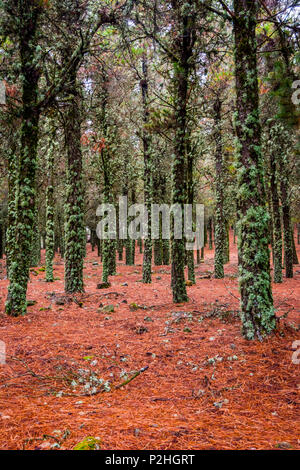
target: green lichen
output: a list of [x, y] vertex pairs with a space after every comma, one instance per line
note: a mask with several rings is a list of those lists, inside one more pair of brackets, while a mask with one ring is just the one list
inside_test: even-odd
[[91, 436], [84, 438], [83, 441], [82, 441], [75, 445], [76, 446], [72, 449], [77, 451], [86, 450], [90, 451], [93, 450], [100, 450], [101, 448], [101, 440], [98, 438], [92, 437]]

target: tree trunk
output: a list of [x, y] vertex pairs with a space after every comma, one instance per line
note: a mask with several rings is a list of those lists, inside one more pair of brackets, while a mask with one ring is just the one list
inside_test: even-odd
[[[51, 136], [51, 142], [50, 139], [48, 143], [47, 162], [47, 175], [48, 183], [46, 193], [46, 254], [45, 258], [46, 260], [45, 264], [46, 276], [46, 282], [53, 282], [53, 270], [54, 248], [55, 241], [54, 222], [54, 180], [53, 176], [55, 152], [56, 134], [54, 130], [50, 128]], [[55, 123], [51, 123], [52, 126]]]
[[239, 258], [240, 262], [239, 271], [239, 283], [241, 295], [241, 315], [244, 336], [248, 339], [262, 338], [273, 331], [276, 325], [271, 287], [269, 241], [269, 217], [266, 207], [266, 198], [264, 188], [264, 181], [263, 162], [261, 148], [261, 129], [259, 117], [259, 100], [257, 70], [257, 48], [255, 28], [257, 20], [258, 2], [251, 0], [234, 0], [235, 76], [236, 80], [237, 110], [236, 130], [237, 134], [237, 148], [238, 210]]
[[[172, 198], [172, 205], [178, 204], [181, 208], [181, 218], [183, 224], [183, 209], [186, 199], [186, 158], [187, 150], [186, 146], [187, 130], [187, 107], [189, 83], [189, 79], [191, 68], [190, 60], [193, 54], [193, 48], [195, 40], [195, 31], [194, 27], [195, 13], [193, 10], [193, 2], [186, 1], [184, 7], [173, 0], [172, 5], [174, 11], [175, 31], [172, 50], [176, 56], [173, 60], [173, 76], [172, 83], [174, 98], [174, 122], [176, 123], [174, 139], [174, 155], [172, 171], [172, 181], [173, 185]], [[171, 283], [173, 294], [173, 302], [178, 303], [188, 301], [184, 274], [185, 256], [185, 241], [182, 233], [181, 239], [175, 239], [172, 232], [171, 258], [172, 256], [171, 277]]]
[[18, 165], [17, 146], [12, 141], [8, 153], [8, 208], [6, 236], [6, 244], [5, 244], [6, 262], [7, 276], [9, 280], [9, 270], [13, 253], [13, 249], [15, 241], [16, 217], [16, 199], [15, 197], [17, 189], [17, 173]]
[[221, 123], [221, 102], [218, 96], [214, 104], [214, 119], [215, 129], [214, 134], [216, 147], [215, 148], [215, 159], [216, 181], [216, 201], [215, 224], [215, 255], [214, 264], [215, 278], [219, 279], [224, 278], [224, 249], [225, 233], [223, 208], [224, 202], [224, 193], [223, 170], [223, 151], [222, 146]]
[[37, 61], [37, 22], [40, 12], [40, 8], [35, 0], [24, 2], [19, 2], [19, 15], [17, 23], [18, 29], [22, 84], [22, 99], [20, 139], [20, 154], [17, 175], [17, 180], [15, 200], [15, 208], [16, 214], [14, 232], [15, 239], [11, 248], [9, 275], [10, 281], [6, 306], [7, 315], [15, 316], [24, 315], [26, 311], [26, 296], [29, 273], [30, 258], [33, 235], [35, 212], [35, 198], [36, 194], [35, 181], [37, 162], [37, 154], [39, 111], [36, 106], [38, 93], [38, 84], [40, 73]]
[[65, 237], [65, 290], [67, 293], [84, 292], [83, 275], [83, 266], [84, 248], [86, 241], [86, 236], [83, 218], [84, 193], [82, 177], [81, 127], [80, 98], [76, 77], [76, 69], [72, 69], [69, 74], [68, 101], [65, 112], [65, 139], [67, 151], [67, 171], [66, 194], [66, 214]]
[[270, 155], [270, 182], [271, 200], [272, 208], [273, 242], [273, 255], [274, 277], [274, 283], [282, 283], [282, 234], [281, 219], [279, 198], [276, 173], [277, 175], [276, 166], [276, 155], [271, 150]]
[[[187, 130], [186, 137], [186, 141], [187, 165], [187, 203], [193, 207], [194, 203], [194, 180], [193, 176], [194, 168], [194, 154], [191, 143], [190, 129]], [[188, 280], [192, 282], [192, 284], [196, 284], [195, 274], [194, 255], [194, 250], [186, 250], [186, 258], [188, 270]], [[184, 240], [187, 242], [193, 242], [193, 240]], [[193, 230], [193, 232], [195, 228], [195, 224], [193, 222]]]
[[38, 207], [36, 207], [35, 210], [35, 218], [33, 235], [31, 251], [30, 262], [30, 266], [32, 267], [36, 267], [40, 265], [41, 257], [41, 235], [39, 230], [38, 221], [39, 212], [38, 211]]
[[143, 143], [144, 167], [144, 203], [148, 213], [148, 236], [144, 241], [143, 268], [143, 283], [151, 283], [152, 279], [151, 273], [152, 267], [152, 250], [151, 227], [151, 216], [152, 190], [152, 168], [151, 141], [149, 133], [145, 126], [146, 126], [149, 120], [149, 114], [148, 103], [149, 99], [148, 80], [148, 69], [146, 56], [144, 56], [142, 60], [142, 65], [143, 79], [140, 83], [142, 95], [143, 115], [143, 121], [144, 125], [143, 130], [143, 135], [142, 139]]

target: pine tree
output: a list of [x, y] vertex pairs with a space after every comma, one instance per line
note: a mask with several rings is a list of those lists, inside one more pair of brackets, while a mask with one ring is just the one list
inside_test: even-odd
[[151, 283], [152, 257], [151, 221], [151, 206], [153, 194], [152, 181], [152, 157], [151, 140], [150, 135], [146, 127], [149, 120], [149, 101], [148, 66], [146, 54], [144, 53], [142, 60], [142, 79], [140, 83], [142, 96], [143, 114], [143, 129], [142, 134], [144, 165], [144, 203], [148, 213], [148, 235], [144, 242], [143, 267], [143, 283]]
[[239, 267], [239, 281], [241, 296], [241, 315], [243, 327], [243, 333], [247, 339], [262, 338], [273, 331], [276, 325], [271, 288], [269, 242], [269, 217], [266, 207], [266, 199], [264, 187], [264, 176], [261, 147], [261, 129], [259, 117], [259, 102], [256, 53], [257, 47], [255, 30], [257, 22], [258, 1], [248, 0], [234, 0], [235, 76], [236, 80], [237, 110], [236, 124], [237, 140], [238, 201]]
[[271, 197], [272, 219], [273, 241], [273, 254], [274, 276], [274, 283], [282, 283], [282, 232], [281, 219], [280, 204], [278, 190], [278, 171], [276, 163], [276, 158], [278, 154], [278, 150], [276, 144], [277, 137], [276, 136], [276, 125], [270, 131], [270, 138], [269, 142], [270, 146], [270, 187]]
[[[113, 171], [112, 167], [113, 163], [115, 145], [117, 138], [113, 122], [109, 110], [109, 90], [108, 92], [109, 80], [107, 70], [102, 66], [101, 73], [101, 86], [102, 88], [100, 94], [100, 114], [98, 118], [99, 120], [101, 135], [101, 140], [99, 144], [99, 157], [103, 174], [103, 181], [104, 185], [103, 190], [103, 200], [104, 204], [113, 204], [113, 193], [112, 189], [113, 181]], [[115, 242], [116, 233], [110, 233], [108, 237], [102, 240], [102, 261], [103, 265], [102, 276], [102, 282], [107, 283], [110, 275], [116, 275], [116, 240]]]
[[215, 159], [216, 181], [215, 185], [216, 197], [215, 224], [215, 256], [214, 263], [215, 277], [219, 279], [224, 277], [224, 244], [225, 238], [224, 215], [224, 211], [223, 207], [224, 201], [223, 163], [221, 125], [221, 101], [218, 95], [214, 103], [214, 121], [215, 129], [214, 133], [215, 145]]
[[[187, 150], [186, 146], [187, 128], [187, 105], [189, 85], [189, 80], [191, 69], [191, 59], [193, 55], [193, 49], [196, 38], [194, 24], [195, 19], [194, 2], [190, 1], [178, 2], [174, 0], [172, 4], [174, 15], [174, 27], [179, 34], [174, 34], [174, 40], [172, 46], [174, 52], [174, 56], [172, 60], [173, 74], [172, 83], [174, 106], [174, 120], [176, 124], [174, 135], [174, 154], [172, 172], [172, 205], [178, 204], [182, 209], [182, 222], [183, 220], [183, 206], [186, 200], [186, 160]], [[173, 293], [173, 301], [177, 304], [188, 300], [186, 288], [184, 272], [185, 258], [185, 241], [183, 236], [179, 239], [175, 239], [172, 234], [172, 242], [171, 255], [172, 259], [171, 280], [171, 285]]]
[[9, 276], [10, 281], [6, 306], [7, 315], [15, 316], [24, 315], [26, 311], [26, 297], [34, 223], [35, 219], [35, 179], [37, 164], [38, 129], [40, 112], [36, 105], [38, 96], [38, 84], [40, 76], [40, 68], [38, 62], [38, 21], [41, 11], [41, 4], [35, 0], [31, 0], [24, 2], [19, 2], [16, 8], [17, 22], [17, 33], [19, 48], [22, 88], [22, 106], [20, 112], [21, 117], [20, 140], [20, 152], [17, 172], [15, 201], [14, 205], [15, 214], [14, 241], [11, 247], [10, 257]]
[[84, 192], [82, 176], [81, 126], [81, 113], [80, 108], [81, 96], [77, 79], [77, 66], [69, 71], [69, 80], [66, 92], [68, 99], [65, 110], [64, 117], [64, 129], [67, 152], [67, 170], [65, 218], [65, 290], [67, 293], [84, 292], [83, 275], [83, 268], [84, 246], [86, 242], [86, 236], [83, 218], [84, 196]]
[[[187, 160], [186, 164], [187, 184], [187, 202], [193, 209], [194, 203], [194, 174], [195, 158], [194, 149], [191, 140], [191, 130], [189, 127], [186, 137], [186, 146]], [[186, 259], [188, 270], [188, 279], [192, 284], [196, 284], [195, 274], [194, 257], [194, 250], [186, 250]], [[193, 240], [185, 240], [188, 242], [193, 242]], [[194, 223], [192, 228], [194, 232]], [[192, 211], [192, 215], [194, 215], [193, 210]]]
[[[54, 163], [56, 144], [56, 133], [54, 128], [50, 129], [50, 137], [48, 142], [47, 157], [47, 177], [46, 204], [46, 254], [45, 258], [46, 282], [53, 282], [53, 270], [54, 248], [55, 239], [54, 224], [54, 174], [53, 176], [54, 168]], [[55, 125], [51, 121], [50, 125]]]

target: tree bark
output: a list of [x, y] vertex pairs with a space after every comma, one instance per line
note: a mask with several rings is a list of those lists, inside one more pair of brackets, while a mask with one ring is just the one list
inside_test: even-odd
[[151, 208], [153, 188], [152, 187], [152, 166], [151, 143], [150, 135], [146, 127], [149, 120], [149, 113], [148, 104], [149, 100], [148, 79], [148, 66], [146, 57], [144, 54], [142, 61], [142, 68], [143, 78], [140, 83], [142, 95], [143, 115], [143, 133], [142, 138], [143, 144], [144, 166], [144, 203], [148, 213], [148, 236], [144, 241], [143, 266], [143, 283], [151, 283], [152, 279], [151, 273], [152, 267], [152, 250], [151, 227]]
[[266, 207], [266, 197], [264, 187], [264, 181], [263, 162], [261, 148], [261, 127], [259, 117], [259, 100], [257, 70], [257, 47], [255, 30], [257, 22], [258, 2], [251, 0], [234, 0], [235, 76], [236, 80], [237, 110], [236, 126], [237, 138], [238, 220], [239, 246], [239, 283], [241, 295], [241, 315], [244, 336], [248, 339], [262, 338], [273, 331], [276, 325], [271, 287], [269, 241], [269, 217]]
[[[172, 81], [173, 88], [175, 113], [174, 120], [176, 124], [174, 140], [174, 155], [172, 171], [172, 181], [173, 185], [172, 198], [172, 205], [177, 204], [181, 206], [182, 212], [182, 223], [183, 221], [183, 207], [185, 203], [187, 187], [186, 182], [186, 160], [187, 150], [186, 146], [187, 130], [187, 107], [189, 84], [189, 79], [191, 67], [190, 60], [193, 54], [193, 48], [195, 40], [195, 29], [194, 27], [195, 15], [193, 11], [193, 2], [187, 0], [184, 6], [173, 0], [172, 5], [175, 17], [174, 22], [177, 34], [174, 33], [173, 50], [175, 54], [173, 61], [173, 77]], [[171, 271], [171, 283], [173, 294], [173, 302], [178, 303], [188, 301], [184, 274], [185, 258], [185, 241], [182, 233], [181, 239], [175, 239], [172, 233], [171, 256], [172, 260]]]
[[277, 175], [276, 164], [276, 155], [271, 150], [270, 155], [270, 184], [271, 196], [272, 212], [273, 244], [273, 254], [274, 276], [274, 283], [282, 283], [282, 235], [281, 218], [279, 198], [276, 173]]
[[221, 102], [219, 97], [217, 97], [214, 104], [214, 122], [215, 126], [214, 137], [216, 146], [215, 149], [215, 159], [216, 181], [216, 201], [215, 224], [215, 255], [214, 264], [215, 278], [219, 279], [224, 278], [224, 244], [225, 238], [224, 215], [224, 196], [223, 167], [223, 151], [222, 146], [221, 123]]
[[64, 121], [65, 140], [67, 151], [67, 171], [66, 194], [66, 214], [65, 237], [65, 290], [67, 293], [84, 292], [83, 275], [83, 269], [84, 247], [86, 240], [86, 236], [83, 218], [84, 198], [84, 193], [82, 177], [81, 125], [80, 98], [76, 77], [77, 71], [75, 67], [69, 74], [69, 85], [67, 91], [69, 100], [65, 110]]
[[37, 160], [38, 127], [40, 114], [37, 108], [38, 84], [40, 73], [36, 55], [37, 43], [37, 23], [40, 12], [40, 8], [37, 1], [33, 0], [25, 2], [19, 2], [18, 33], [22, 83], [22, 99], [20, 141], [20, 152], [18, 168], [15, 201], [15, 208], [16, 214], [14, 232], [15, 240], [12, 247], [9, 274], [10, 281], [6, 306], [7, 315], [15, 316], [24, 315], [26, 311], [26, 296], [29, 273], [30, 258], [33, 235], [33, 231], [35, 215], [35, 198], [36, 194], [35, 183]]

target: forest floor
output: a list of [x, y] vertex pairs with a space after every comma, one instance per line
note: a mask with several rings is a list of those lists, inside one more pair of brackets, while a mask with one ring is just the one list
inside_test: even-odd
[[[37, 302], [28, 308], [28, 315], [20, 318], [9, 318], [3, 314], [8, 282], [3, 269], [0, 284], [0, 339], [6, 343], [7, 363], [0, 366], [0, 449], [71, 449], [87, 436], [100, 437], [103, 449], [187, 449], [300, 449], [299, 420], [299, 364], [292, 363], [293, 343], [300, 337], [295, 328], [300, 310], [300, 266], [295, 266], [295, 277], [273, 286], [275, 307], [279, 316], [289, 312], [288, 318], [280, 320], [278, 331], [262, 343], [246, 341], [241, 335], [241, 327], [238, 315], [237, 259], [236, 246], [231, 242], [231, 262], [225, 266], [225, 280], [213, 279], [213, 251], [206, 250], [204, 263], [196, 267], [196, 285], [188, 287], [189, 303], [177, 305], [172, 304], [169, 266], [154, 267], [153, 284], [141, 284], [142, 256], [137, 254], [135, 266], [117, 265], [118, 274], [111, 278], [111, 287], [101, 290], [96, 287], [101, 280], [101, 263], [89, 244], [84, 268], [85, 294], [68, 297], [64, 296], [63, 263], [59, 257], [55, 260], [54, 272], [56, 280], [52, 284], [46, 283], [43, 268], [35, 268], [30, 275], [28, 298]], [[137, 371], [149, 367], [121, 389], [117, 387]]]

